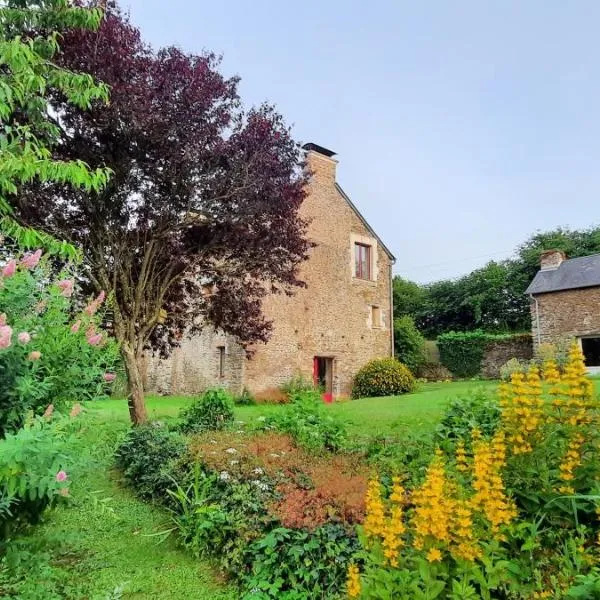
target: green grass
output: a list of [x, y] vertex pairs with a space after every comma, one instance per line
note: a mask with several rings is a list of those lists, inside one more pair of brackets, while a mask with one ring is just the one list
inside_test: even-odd
[[[32, 600], [77, 599], [104, 600], [121, 598], [132, 599], [165, 599], [233, 600], [237, 595], [215, 577], [215, 573], [206, 562], [196, 559], [177, 547], [173, 536], [160, 535], [172, 527], [168, 514], [160, 509], [137, 499], [119, 484], [117, 475], [111, 472], [112, 451], [120, 434], [125, 431], [127, 414], [99, 404], [88, 415], [90, 426], [83, 441], [92, 453], [81, 462], [89, 466], [83, 472], [81, 466], [70, 472], [73, 498], [69, 505], [59, 507], [47, 515], [44, 524], [12, 544], [13, 554], [25, 560], [16, 577], [13, 570], [8, 583], [0, 570], [0, 596]], [[156, 416], [164, 416], [170, 410], [159, 410]]]

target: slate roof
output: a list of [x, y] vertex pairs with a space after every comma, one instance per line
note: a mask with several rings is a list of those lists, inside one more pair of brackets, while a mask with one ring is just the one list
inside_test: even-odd
[[600, 254], [597, 254], [589, 256], [564, 260], [557, 269], [540, 270], [525, 292], [530, 295], [581, 288], [600, 286]]

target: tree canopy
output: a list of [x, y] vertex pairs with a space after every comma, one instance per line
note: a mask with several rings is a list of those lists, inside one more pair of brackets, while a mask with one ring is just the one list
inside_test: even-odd
[[114, 330], [121, 346], [129, 384], [130, 413], [135, 422], [146, 420], [140, 362], [145, 349], [153, 348], [165, 353], [184, 336], [207, 326], [220, 328], [245, 344], [268, 340], [271, 325], [262, 314], [262, 298], [272, 292], [292, 293], [298, 285], [297, 267], [307, 256], [306, 224], [297, 214], [305, 195], [301, 150], [280, 115], [271, 105], [245, 110], [238, 95], [238, 78], [225, 78], [218, 72], [219, 60], [213, 54], [189, 55], [174, 47], [154, 51], [144, 43], [139, 32], [115, 6], [110, 6], [98, 32], [74, 31], [63, 36], [61, 62], [64, 68], [87, 72], [111, 86], [111, 105], [95, 103], [89, 112], [74, 108], [59, 91], [54, 97], [61, 137], [55, 151], [63, 161], [81, 157], [95, 169], [110, 168], [113, 174], [105, 189], [80, 190], [47, 184], [20, 195], [16, 213], [26, 222], [71, 242], [82, 250], [91, 288], [107, 291], [112, 296]]
[[435, 337], [444, 332], [483, 330], [491, 333], [528, 331], [530, 327], [529, 300], [525, 295], [525, 291], [539, 269], [541, 252], [550, 249], [563, 250], [569, 259], [600, 252], [600, 226], [582, 230], [559, 228], [545, 232], [537, 232], [517, 248], [516, 258], [498, 262], [493, 261], [456, 280], [444, 280], [422, 285], [398, 277], [394, 277], [394, 314], [396, 319], [406, 314], [411, 316], [420, 330], [428, 337]]
[[75, 155], [70, 161], [57, 160], [52, 154], [52, 149], [60, 138], [59, 128], [51, 116], [50, 98], [52, 91], [60, 91], [66, 103], [81, 109], [89, 108], [93, 101], [107, 101], [108, 91], [105, 85], [95, 83], [90, 75], [56, 65], [59, 48], [59, 35], [68, 29], [97, 29], [103, 14], [102, 9], [74, 6], [67, 0], [5, 0], [0, 10], [0, 230], [16, 239], [24, 246], [43, 246], [52, 251], [69, 254], [71, 248], [34, 229], [25, 227], [14, 218], [11, 197], [17, 194], [21, 185], [34, 181], [63, 183], [89, 190], [98, 190], [107, 182], [108, 172], [103, 168], [92, 170]]

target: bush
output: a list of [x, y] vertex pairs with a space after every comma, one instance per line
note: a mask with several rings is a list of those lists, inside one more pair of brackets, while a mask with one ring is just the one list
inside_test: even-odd
[[464, 378], [473, 377], [480, 373], [482, 361], [485, 349], [490, 336], [480, 331], [475, 331], [471, 332], [451, 332], [439, 335], [437, 342], [440, 354], [440, 360], [442, 364], [452, 372], [455, 376]]
[[392, 358], [376, 359], [371, 361], [361, 368], [355, 377], [352, 392], [352, 398], [358, 398], [400, 395], [414, 390], [415, 386], [415, 381], [414, 377], [408, 368], [398, 361]]
[[167, 490], [175, 486], [172, 476], [174, 463], [184, 455], [186, 450], [186, 443], [183, 437], [178, 433], [169, 431], [164, 425], [156, 423], [132, 428], [116, 450], [115, 459], [116, 466], [122, 471], [125, 480], [136, 492], [142, 498], [163, 501], [168, 498]]
[[274, 529], [250, 545], [247, 552], [251, 569], [244, 582], [247, 594], [242, 597], [249, 600], [260, 598], [271, 599], [302, 600], [328, 598], [336, 598], [342, 590], [347, 565], [360, 546], [353, 532], [340, 525], [328, 524], [309, 533], [301, 530], [287, 529], [282, 527]]
[[179, 429], [185, 433], [196, 433], [211, 430], [220, 430], [229, 426], [234, 421], [234, 404], [231, 395], [222, 389], [218, 388], [206, 392], [189, 406], [181, 411]]
[[304, 399], [284, 408], [279, 412], [264, 421], [263, 427], [287, 433], [301, 446], [313, 452], [325, 451], [337, 452], [343, 449], [347, 444], [347, 433], [344, 423], [330, 414], [322, 405], [320, 399], [316, 400], [309, 395]]
[[501, 413], [497, 400], [491, 398], [483, 391], [477, 391], [469, 397], [454, 399], [446, 410], [436, 430], [436, 438], [442, 444], [448, 440], [455, 441], [460, 439], [465, 440], [471, 436], [473, 429], [479, 429], [484, 436], [492, 436], [500, 425]]
[[5, 539], [19, 526], [38, 523], [43, 512], [68, 494], [70, 465], [74, 462], [70, 451], [74, 433], [73, 419], [58, 417], [51, 419], [50, 415], [44, 418], [36, 418], [28, 422], [15, 434], [8, 433], [4, 439], [0, 441], [0, 539]]
[[290, 404], [298, 401], [302, 401], [309, 397], [320, 398], [320, 391], [315, 386], [312, 380], [306, 379], [302, 374], [298, 374], [281, 386], [281, 390]]
[[504, 381], [508, 381], [514, 373], [521, 372], [526, 372], [529, 367], [529, 362], [520, 360], [516, 358], [512, 358], [509, 360], [500, 367], [500, 378]]
[[73, 275], [65, 269], [55, 281], [47, 264], [33, 266], [29, 256], [24, 264], [13, 259], [5, 266], [0, 291], [0, 412], [0, 436], [7, 431], [14, 431], [22, 425], [26, 414], [31, 410], [40, 415], [51, 402], [57, 409], [66, 404], [103, 396], [111, 388], [103, 376], [108, 372], [113, 372], [119, 361], [117, 344], [100, 331], [97, 310], [102, 302], [103, 296], [89, 304], [86, 310], [73, 317], [74, 308], [71, 296], [73, 289]]
[[394, 339], [395, 357], [409, 368], [414, 374], [425, 359], [425, 352], [424, 350], [425, 342], [424, 338], [417, 328], [412, 317], [406, 315], [402, 317], [394, 320]]
[[234, 397], [234, 404], [240, 406], [252, 406], [257, 404], [256, 400], [250, 391], [245, 387], [240, 395]]

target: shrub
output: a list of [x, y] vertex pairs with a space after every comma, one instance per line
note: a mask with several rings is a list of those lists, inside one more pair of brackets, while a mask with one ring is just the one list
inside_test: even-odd
[[115, 457], [116, 466], [122, 471], [125, 480], [136, 492], [141, 497], [147, 499], [164, 500], [168, 498], [167, 490], [175, 486], [172, 476], [174, 463], [183, 456], [186, 450], [186, 444], [184, 438], [178, 433], [169, 431], [165, 426], [158, 423], [154, 423], [132, 428], [116, 450]]
[[425, 342], [424, 338], [417, 328], [412, 317], [406, 315], [402, 317], [394, 320], [394, 340], [395, 356], [400, 362], [404, 364], [414, 373], [425, 360], [425, 353], [424, 348]]
[[252, 406], [257, 404], [256, 400], [250, 391], [245, 387], [240, 395], [234, 397], [234, 404], [241, 406]]
[[247, 552], [252, 571], [245, 578], [244, 582], [247, 594], [242, 597], [248, 600], [257, 598], [272, 599], [302, 600], [338, 597], [342, 589], [347, 565], [359, 547], [357, 540], [353, 532], [340, 525], [328, 524], [310, 533], [300, 530], [289, 529], [281, 527], [274, 529], [249, 546]]
[[274, 429], [290, 434], [298, 444], [311, 451], [317, 452], [323, 450], [337, 452], [343, 449], [347, 444], [347, 432], [344, 424], [340, 419], [333, 416], [323, 407], [318, 394], [314, 398], [314, 393], [310, 392], [307, 398], [285, 407], [279, 412], [267, 418], [261, 427]]
[[302, 401], [310, 397], [318, 398], [320, 396], [320, 392], [315, 386], [312, 380], [306, 379], [302, 374], [298, 374], [281, 386], [281, 390], [285, 396], [288, 402], [293, 403], [293, 402]]
[[9, 433], [0, 442], [0, 539], [4, 539], [18, 526], [38, 523], [43, 512], [68, 494], [70, 466], [74, 463], [71, 450], [71, 446], [75, 432], [73, 419], [56, 416], [52, 418], [50, 414], [43, 418], [35, 418], [25, 423], [24, 427], [13, 434]]
[[460, 439], [465, 440], [471, 436], [473, 429], [478, 429], [484, 436], [492, 436], [496, 431], [500, 423], [501, 413], [497, 400], [491, 398], [483, 391], [477, 391], [470, 396], [454, 399], [446, 410], [436, 430], [436, 437], [440, 444], [448, 440], [456, 441]]
[[355, 377], [352, 392], [352, 396], [356, 398], [386, 396], [391, 396], [406, 393], [414, 390], [415, 386], [415, 378], [406, 366], [394, 359], [390, 358], [385, 359], [376, 359], [371, 361], [361, 368]]
[[529, 365], [528, 361], [523, 361], [516, 358], [512, 358], [509, 360], [500, 367], [500, 378], [505, 381], [508, 381], [514, 373], [527, 371]]
[[86, 310], [73, 316], [74, 308], [71, 296], [73, 289], [73, 275], [66, 269], [55, 280], [46, 264], [33, 265], [39, 254], [34, 254], [18, 262], [12, 258], [5, 267], [0, 287], [0, 407], [0, 436], [7, 431], [13, 431], [22, 425], [29, 409], [40, 415], [51, 402], [57, 409], [63, 405], [104, 396], [110, 387], [103, 376], [108, 372], [113, 372], [119, 361], [117, 344], [100, 331], [97, 311], [104, 297], [99, 298], [89, 304]]
[[489, 339], [488, 335], [480, 331], [474, 331], [470, 332], [451, 332], [439, 335], [437, 342], [440, 354], [440, 362], [456, 376], [465, 378], [469, 377], [473, 377], [479, 374], [486, 345]]
[[179, 429], [185, 433], [196, 433], [211, 430], [220, 430], [229, 426], [234, 421], [234, 404], [231, 395], [223, 389], [217, 388], [206, 392], [198, 399], [180, 413], [180, 420]]

